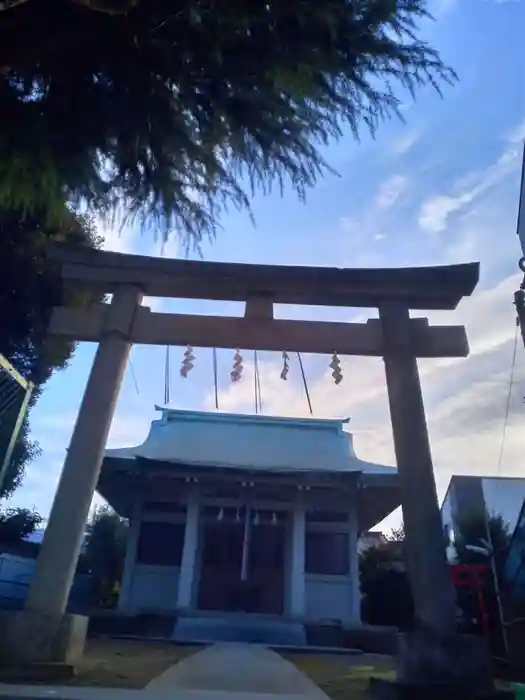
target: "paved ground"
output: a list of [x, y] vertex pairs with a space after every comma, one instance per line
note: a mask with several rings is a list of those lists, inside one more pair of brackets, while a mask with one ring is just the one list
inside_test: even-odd
[[[161, 695], [146, 696], [143, 691], [134, 690], [60, 686], [33, 686], [0, 684], [0, 700], [98, 700], [161, 700]], [[164, 695], [165, 700], [169, 699]]]
[[242, 693], [244, 698], [255, 694], [268, 694], [282, 696], [298, 696], [310, 700], [327, 700], [327, 696], [304, 674], [291, 663], [267, 648], [247, 644], [223, 643], [211, 646], [187, 658], [169, 669], [147, 685], [145, 690], [174, 690], [223, 691], [229, 694]]

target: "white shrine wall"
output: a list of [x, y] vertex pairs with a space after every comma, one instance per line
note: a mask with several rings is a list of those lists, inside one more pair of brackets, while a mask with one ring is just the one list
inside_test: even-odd
[[313, 573], [313, 562], [309, 562], [308, 551], [306, 558], [305, 585], [305, 618], [310, 621], [339, 621], [345, 624], [358, 624], [360, 620], [361, 597], [359, 585], [359, 574], [357, 544], [358, 537], [355, 507], [347, 515], [346, 519], [339, 522], [317, 522], [311, 519], [306, 526], [307, 548], [309, 536], [322, 538], [324, 533], [335, 536], [340, 545], [340, 556], [346, 547], [347, 558], [339, 561], [340, 557], [333, 557], [332, 562], [335, 566], [331, 573]]
[[172, 613], [176, 611], [177, 607], [178, 584], [180, 572], [180, 567], [159, 567], [143, 565], [135, 565], [134, 570], [127, 611], [133, 614], [148, 613]]
[[143, 511], [141, 504], [137, 503], [131, 525], [126, 555], [125, 567], [119, 600], [119, 610], [130, 615], [145, 613], [171, 614], [177, 610], [177, 603], [180, 566], [153, 565], [141, 563], [137, 559], [137, 550], [141, 527], [143, 523], [162, 523], [185, 524], [185, 515], [178, 513], [159, 513]]
[[[284, 586], [284, 617], [295, 616], [311, 622], [334, 620], [347, 624], [358, 624], [360, 620], [360, 603], [355, 500], [350, 498], [346, 505], [351, 509], [346, 513], [339, 513], [339, 522], [317, 522], [311, 511], [307, 510], [306, 533], [303, 543], [305, 550], [305, 569], [302, 574], [293, 571], [294, 551], [294, 520], [291, 516], [287, 521], [285, 537]], [[140, 562], [138, 555], [138, 544], [141, 526], [145, 523], [169, 523], [181, 526], [185, 521], [185, 513], [159, 513], [145, 510], [137, 503], [131, 525], [119, 605], [120, 612], [130, 615], [145, 613], [169, 614], [177, 611], [180, 566], [152, 565]], [[197, 548], [192, 586], [192, 608], [196, 605], [200, 577], [202, 539], [200, 536]], [[264, 507], [289, 510], [292, 516], [294, 504], [276, 504], [265, 503]], [[324, 559], [307, 552], [309, 547], [316, 551], [316, 537], [320, 539], [320, 555], [324, 552]], [[303, 601], [293, 600], [303, 587]], [[337, 545], [331, 553], [323, 543]], [[335, 569], [331, 570], [330, 556], [338, 560], [333, 562]], [[217, 505], [225, 505], [224, 499], [217, 499]], [[254, 508], [263, 508], [262, 504], [254, 503]], [[330, 536], [324, 541], [323, 534]]]

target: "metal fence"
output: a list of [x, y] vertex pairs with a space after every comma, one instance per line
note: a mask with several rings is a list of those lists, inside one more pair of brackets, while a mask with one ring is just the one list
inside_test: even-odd
[[2, 485], [13, 454], [15, 444], [28, 408], [29, 402], [33, 387], [32, 383], [24, 379], [4, 356], [0, 354], [0, 494], [2, 490]]

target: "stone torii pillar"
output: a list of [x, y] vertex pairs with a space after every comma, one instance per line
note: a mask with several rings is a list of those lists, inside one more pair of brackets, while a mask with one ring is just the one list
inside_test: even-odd
[[449, 566], [447, 562], [443, 528], [438, 502], [426, 419], [416, 357], [414, 353], [408, 308], [394, 301], [379, 306], [384, 346], [384, 361], [395, 451], [398, 469], [405, 533], [405, 558], [414, 604], [416, 621], [414, 631], [399, 635], [397, 685], [379, 684], [375, 686], [378, 697], [390, 698], [419, 697], [459, 697], [456, 693], [477, 692], [489, 698], [494, 688], [485, 640], [457, 633], [455, 592]]
[[445, 551], [443, 528], [438, 502], [427, 426], [417, 362], [412, 348], [408, 309], [392, 304], [380, 307], [380, 312], [385, 350], [384, 360], [395, 452], [399, 475], [406, 545], [407, 564], [418, 622], [423, 627], [450, 634], [456, 630], [455, 607], [455, 595]]
[[87, 619], [78, 616], [64, 615], [80, 549], [85, 535], [85, 529], [93, 494], [98, 480], [104, 451], [131, 345], [130, 339], [136, 315], [142, 299], [142, 290], [133, 286], [123, 286], [116, 289], [107, 311], [104, 327], [81, 405], [64, 465], [24, 610], [11, 620], [10, 636], [10, 654], [15, 662], [27, 659], [55, 660], [58, 645], [71, 644], [75, 656], [74, 646], [83, 644]]

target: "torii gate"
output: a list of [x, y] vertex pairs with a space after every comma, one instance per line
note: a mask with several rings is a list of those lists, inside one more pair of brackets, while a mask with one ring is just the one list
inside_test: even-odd
[[[66, 605], [122, 379], [132, 344], [179, 345], [328, 354], [382, 356], [384, 360], [406, 535], [407, 564], [419, 627], [431, 640], [425, 672], [420, 659], [414, 667], [414, 652], [421, 656], [421, 636], [405, 635], [406, 676], [435, 675], [444, 655], [455, 667], [464, 655], [465, 642], [450, 643], [456, 632], [455, 599], [445, 548], [417, 362], [418, 357], [467, 357], [468, 345], [465, 329], [460, 326], [431, 326], [425, 318], [410, 319], [410, 310], [455, 309], [462, 297], [472, 293], [479, 279], [478, 263], [455, 266], [399, 269], [343, 269], [237, 264], [162, 259], [53, 245], [47, 255], [65, 282], [83, 285], [98, 293], [112, 293], [111, 303], [97, 303], [86, 309], [56, 308], [48, 332], [73, 340], [97, 342], [98, 347], [69, 447], [24, 612], [22, 627], [31, 631], [24, 640], [24, 653], [28, 658], [36, 628], [40, 635], [63, 634]], [[378, 308], [380, 317], [363, 323], [336, 323], [273, 319], [273, 307], [275, 303]], [[244, 318], [156, 313], [141, 305], [143, 296], [246, 302]], [[46, 647], [48, 657], [56, 657], [56, 640]], [[448, 640], [446, 651], [441, 640]], [[474, 672], [480, 677], [479, 665]]]

